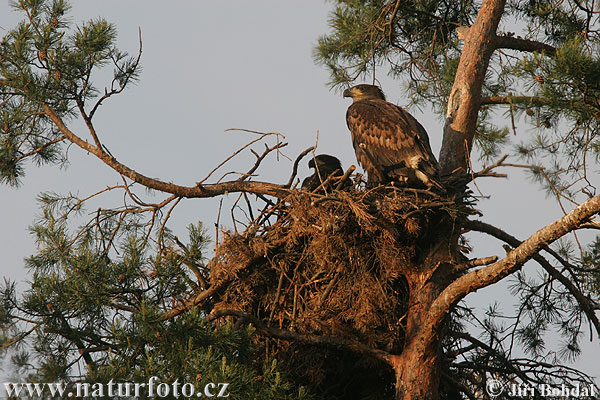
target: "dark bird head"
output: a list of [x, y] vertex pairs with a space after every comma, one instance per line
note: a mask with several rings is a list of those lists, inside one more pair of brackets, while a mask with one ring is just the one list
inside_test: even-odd
[[324, 154], [320, 154], [311, 159], [308, 164], [309, 168], [315, 169], [315, 162], [316, 160], [316, 165], [320, 171], [328, 171], [332, 172], [339, 168], [340, 172], [342, 169], [340, 161], [335, 157], [330, 155]]
[[343, 93], [343, 97], [351, 97], [353, 100], [355, 102], [363, 100], [376, 99], [385, 100], [385, 96], [382, 90], [378, 86], [366, 84], [360, 84], [345, 90]]
[[[325, 154], [320, 154], [308, 161], [308, 167], [315, 170], [312, 176], [305, 178], [302, 184], [302, 188], [310, 192], [314, 191], [321, 186], [320, 193], [325, 193], [325, 189], [329, 191], [335, 189], [338, 184], [340, 176], [344, 176], [340, 160], [333, 156]], [[321, 187], [324, 182], [328, 182], [325, 188]], [[341, 188], [346, 188], [350, 184], [344, 184]], [[330, 181], [327, 179], [331, 176]]]

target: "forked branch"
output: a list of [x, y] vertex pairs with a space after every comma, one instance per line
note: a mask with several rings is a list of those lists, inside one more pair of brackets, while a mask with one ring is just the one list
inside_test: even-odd
[[520, 268], [546, 246], [589, 221], [594, 215], [600, 211], [600, 196], [595, 196], [577, 207], [566, 215], [541, 229], [507, 253], [506, 257], [495, 263], [464, 275], [457, 279], [444, 290], [432, 304], [425, 325], [431, 327], [423, 341], [433, 341], [438, 327], [443, 321], [448, 311], [461, 299], [468, 294], [497, 282]]
[[192, 187], [179, 185], [162, 181], [158, 179], [148, 177], [136, 171], [117, 161], [116, 158], [106, 152], [101, 148], [93, 145], [79, 137], [71, 131], [53, 109], [46, 104], [43, 104], [43, 108], [46, 114], [66, 137], [70, 141], [86, 151], [90, 152], [115, 171], [131, 180], [148, 188], [186, 198], [203, 198], [214, 197], [228, 193], [235, 192], [243, 192], [273, 196], [273, 197], [284, 198], [290, 193], [283, 185], [274, 184], [265, 182], [249, 181], [234, 181], [203, 185], [197, 185]]
[[[532, 258], [553, 278], [561, 282], [566, 289], [570, 292], [577, 301], [589, 320], [594, 326], [600, 336], [600, 321], [594, 311], [594, 306], [589, 300], [576, 286], [572, 281], [555, 268], [540, 254], [536, 253]], [[492, 225], [479, 221], [468, 221], [464, 227], [484, 233], [488, 234], [508, 244], [514, 248], [518, 247], [522, 242], [515, 237]], [[550, 248], [544, 248], [545, 251]]]

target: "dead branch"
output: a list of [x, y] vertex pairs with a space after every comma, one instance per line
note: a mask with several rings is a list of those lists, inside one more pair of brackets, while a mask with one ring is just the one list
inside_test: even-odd
[[350, 175], [355, 171], [356, 167], [353, 165], [352, 164], [340, 179], [335, 188], [335, 190], [340, 190], [345, 182], [349, 179]]
[[264, 152], [260, 155], [253, 153], [256, 157], [256, 161], [253, 167], [236, 181], [243, 181], [250, 176], [256, 171], [263, 160], [269, 153], [275, 150], [278, 150], [288, 145], [288, 143], [278, 143], [273, 146], [269, 147], [269, 146], [265, 144], [265, 148]]
[[237, 192], [244, 192], [267, 195], [280, 198], [284, 198], [290, 193], [283, 185], [254, 181], [250, 182], [246, 181], [238, 181], [224, 182], [217, 184], [202, 184], [190, 187], [178, 185], [162, 181], [158, 179], [148, 177], [134, 170], [119, 162], [101, 149], [85, 141], [71, 131], [69, 129], [55, 111], [46, 104], [43, 107], [47, 115], [67, 138], [70, 141], [78, 146], [82, 149], [91, 153], [107, 165], [118, 173], [148, 188], [186, 198], [205, 198], [214, 197], [228, 193]]
[[467, 262], [463, 264], [456, 265], [454, 269], [457, 272], [462, 272], [477, 266], [484, 266], [489, 265], [497, 261], [499, 257], [495, 256], [491, 256], [487, 257], [470, 260]]
[[271, 135], [275, 135], [279, 140], [279, 136], [284, 136], [279, 133], [274, 132], [272, 133], [264, 133], [260, 132], [241, 129], [230, 128], [224, 131], [228, 131], [239, 130], [258, 134], [262, 135], [260, 137], [251, 141], [240, 148], [224, 160], [213, 169], [209, 173], [206, 177], [197, 183], [197, 185], [201, 185], [215, 172], [221, 167], [240, 153], [244, 150], [248, 148], [252, 145], [262, 140], [266, 137]]
[[41, 322], [36, 322], [29, 331], [22, 332], [11, 340], [8, 341], [4, 343], [0, 346], [0, 350], [4, 351], [5, 350], [16, 344], [24, 339], [28, 336], [33, 332], [37, 330], [41, 324]]
[[291, 188], [292, 185], [295, 178], [297, 174], [298, 166], [299, 162], [310, 152], [314, 150], [315, 150], [316, 146], [312, 146], [300, 153], [296, 159], [293, 166], [293, 170], [290, 178], [288, 182], [284, 187], [287, 188]]
[[159, 249], [162, 249], [164, 245], [164, 236], [163, 234], [166, 227], [166, 225], [173, 211], [182, 199], [181, 197], [177, 197], [175, 201], [168, 210], [166, 215], [160, 227], [158, 235], [158, 239]]
[[491, 165], [484, 168], [480, 171], [462, 177], [458, 176], [451, 179], [447, 179], [446, 183], [450, 185], [456, 185], [457, 183], [463, 185], [473, 181], [478, 178], [483, 177], [494, 177], [505, 178], [509, 175], [501, 173], [495, 173], [491, 171], [494, 169], [503, 166], [507, 165], [503, 163], [509, 155], [504, 155], [501, 159]]

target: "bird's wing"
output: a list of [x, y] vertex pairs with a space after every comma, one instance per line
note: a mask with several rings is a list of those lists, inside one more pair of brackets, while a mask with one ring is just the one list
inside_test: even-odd
[[428, 134], [422, 125], [409, 113], [401, 107], [388, 102], [381, 102], [381, 107], [383, 118], [395, 126], [397, 135], [402, 142], [402, 146], [409, 156], [416, 155], [421, 156], [422, 160], [433, 167], [437, 171], [439, 167], [438, 163], [431, 149]]
[[375, 162], [381, 166], [393, 166], [409, 159], [413, 156], [418, 155], [437, 166], [437, 162], [432, 153], [426, 131], [415, 118], [400, 107], [386, 101], [374, 100], [356, 102], [350, 106], [347, 113], [347, 123], [353, 137], [355, 149], [362, 143], [368, 148]]
[[[384, 180], [388, 172], [396, 170], [402, 175], [401, 169], [406, 168], [420, 171], [426, 176], [434, 179], [438, 175], [439, 165], [431, 150], [427, 133], [420, 123], [411, 115], [400, 107], [383, 100], [366, 100], [356, 102], [348, 108], [347, 117], [347, 124], [352, 134], [354, 147], [356, 151], [358, 160], [371, 176], [380, 181]], [[432, 182], [426, 178], [421, 180], [429, 186], [438, 186], [437, 182]]]
[[353, 143], [359, 163], [363, 166], [368, 173], [370, 178], [377, 178], [377, 180], [382, 180], [385, 174], [384, 167], [396, 164], [402, 160], [398, 157], [398, 146], [397, 139], [394, 134], [389, 128], [389, 121], [381, 119], [380, 111], [376, 104], [369, 102], [363, 101], [352, 104], [348, 109], [346, 117], [348, 127], [351, 132]]

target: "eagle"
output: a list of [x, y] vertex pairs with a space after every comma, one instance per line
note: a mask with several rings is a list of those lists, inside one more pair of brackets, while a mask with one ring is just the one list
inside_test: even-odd
[[343, 91], [343, 96], [352, 98], [353, 102], [347, 110], [346, 119], [347, 125], [351, 133], [354, 147], [358, 161], [368, 174], [368, 184], [375, 185], [395, 183], [403, 186], [417, 188], [434, 188], [444, 191], [443, 187], [439, 181], [439, 165], [431, 149], [427, 133], [424, 128], [414, 117], [401, 107], [386, 101], [384, 93], [377, 85], [361, 84]]
[[[329, 176], [332, 176], [328, 183], [325, 185], [325, 189], [329, 191], [333, 190], [338, 183], [340, 178], [343, 176], [343, 172], [341, 164], [338, 158], [327, 154], [319, 154], [310, 160], [308, 164], [309, 168], [314, 169], [314, 174], [304, 179], [301, 187], [311, 193], [321, 186], [322, 183], [326, 181]], [[322, 188], [319, 192], [323, 192]]]

